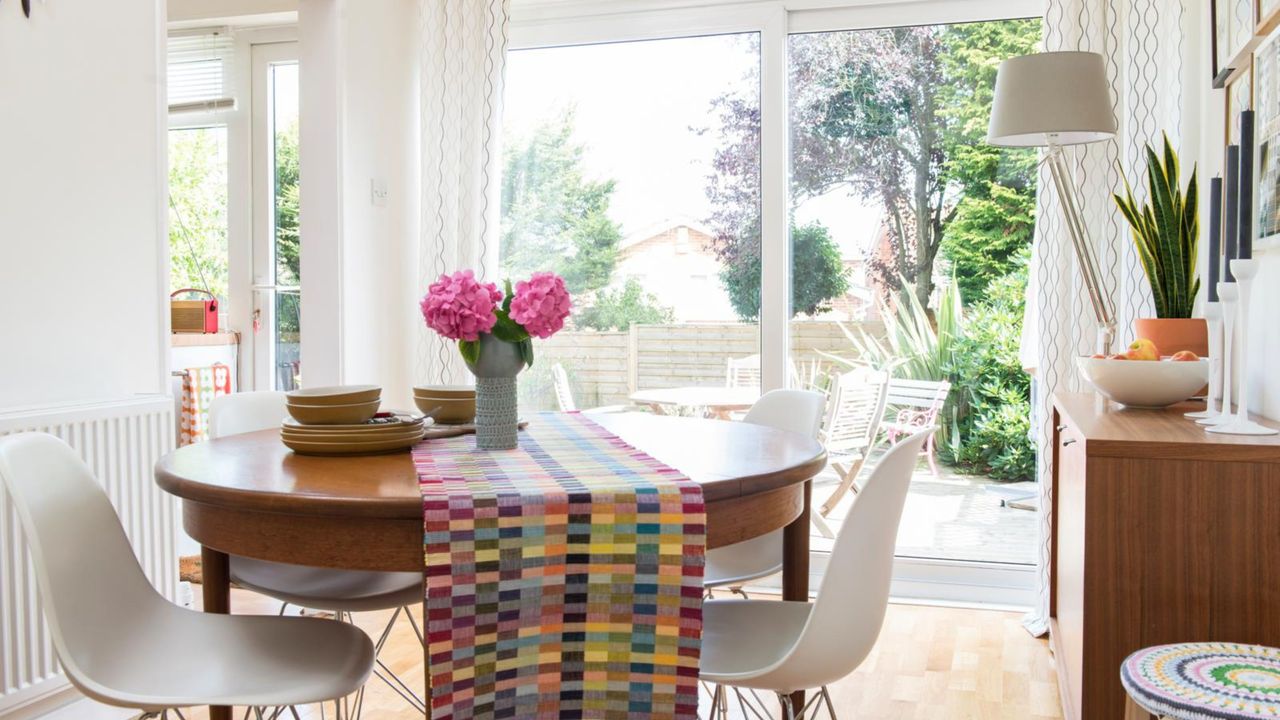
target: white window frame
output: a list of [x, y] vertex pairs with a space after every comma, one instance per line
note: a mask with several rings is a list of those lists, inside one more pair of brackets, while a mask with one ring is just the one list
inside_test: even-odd
[[[762, 293], [760, 319], [762, 390], [786, 387], [790, 345], [790, 241], [787, 224], [789, 202], [788, 35], [795, 33], [862, 30], [896, 26], [945, 24], [1044, 16], [1045, 0], [774, 0], [759, 2], [702, 2], [692, 7], [692, 0], [618, 0], [605, 4], [583, 0], [532, 0], [517, 6], [511, 22], [510, 50], [752, 32], [760, 35]], [[921, 600], [1009, 607], [1033, 604], [1036, 571], [1034, 566], [901, 557], [895, 558], [894, 595]], [[815, 553], [815, 568], [825, 567], [825, 554]]]

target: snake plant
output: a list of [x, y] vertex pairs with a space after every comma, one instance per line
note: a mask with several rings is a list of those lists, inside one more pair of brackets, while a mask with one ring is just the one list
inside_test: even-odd
[[1185, 195], [1180, 190], [1178, 157], [1166, 134], [1163, 140], [1163, 157], [1158, 156], [1150, 144], [1146, 145], [1148, 200], [1140, 206], [1126, 178], [1124, 196], [1114, 194], [1115, 202], [1130, 225], [1138, 255], [1150, 284], [1158, 318], [1190, 318], [1200, 282], [1196, 272], [1198, 237], [1197, 179], [1194, 166]]

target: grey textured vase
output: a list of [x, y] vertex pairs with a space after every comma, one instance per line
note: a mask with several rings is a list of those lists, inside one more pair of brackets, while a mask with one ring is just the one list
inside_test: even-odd
[[479, 450], [503, 450], [517, 448], [518, 442], [517, 374], [525, 367], [517, 345], [499, 340], [489, 333], [480, 337], [481, 348], [479, 362], [466, 364], [476, 378], [476, 445]]

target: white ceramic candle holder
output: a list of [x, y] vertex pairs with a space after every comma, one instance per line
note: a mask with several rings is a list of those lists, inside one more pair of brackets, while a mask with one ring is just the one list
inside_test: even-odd
[[[1249, 385], [1248, 358], [1248, 314], [1251, 284], [1258, 271], [1258, 262], [1252, 259], [1236, 259], [1231, 261], [1230, 269], [1237, 282], [1232, 294], [1238, 294], [1237, 311], [1239, 316], [1241, 365], [1237, 408], [1234, 418], [1228, 422], [1207, 427], [1207, 432], [1238, 435], [1272, 435], [1280, 433], [1278, 430], [1266, 427], [1250, 420], [1248, 409]], [[1226, 324], [1230, 334], [1231, 322], [1229, 316]], [[1230, 368], [1230, 357], [1226, 359], [1228, 373]], [[1219, 293], [1222, 298], [1222, 284], [1219, 284]], [[1229, 407], [1229, 402], [1224, 401], [1224, 407]]]
[[[1218, 283], [1218, 292], [1220, 300], [1217, 304], [1220, 317], [1222, 350], [1218, 365], [1218, 377], [1221, 382], [1219, 389], [1220, 406], [1217, 414], [1196, 420], [1200, 425], [1215, 426], [1230, 423], [1235, 419], [1231, 411], [1233, 351], [1234, 341], [1234, 324], [1238, 295], [1238, 288], [1235, 282], [1224, 282]], [[1215, 394], [1211, 388], [1210, 396]]]
[[1216, 417], [1220, 415], [1217, 404], [1217, 400], [1221, 387], [1222, 359], [1222, 309], [1219, 301], [1211, 301], [1206, 303], [1204, 312], [1208, 333], [1208, 338], [1210, 373], [1209, 389], [1206, 398], [1206, 409], [1202, 411], [1190, 412], [1186, 413], [1185, 417], [1196, 419], [1203, 419]]

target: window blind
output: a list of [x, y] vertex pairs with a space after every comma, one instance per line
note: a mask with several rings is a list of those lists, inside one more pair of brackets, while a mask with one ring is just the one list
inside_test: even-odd
[[234, 44], [229, 28], [203, 28], [174, 32], [169, 35], [167, 48], [168, 100], [170, 113], [207, 112], [234, 109], [236, 102], [234, 83]]

